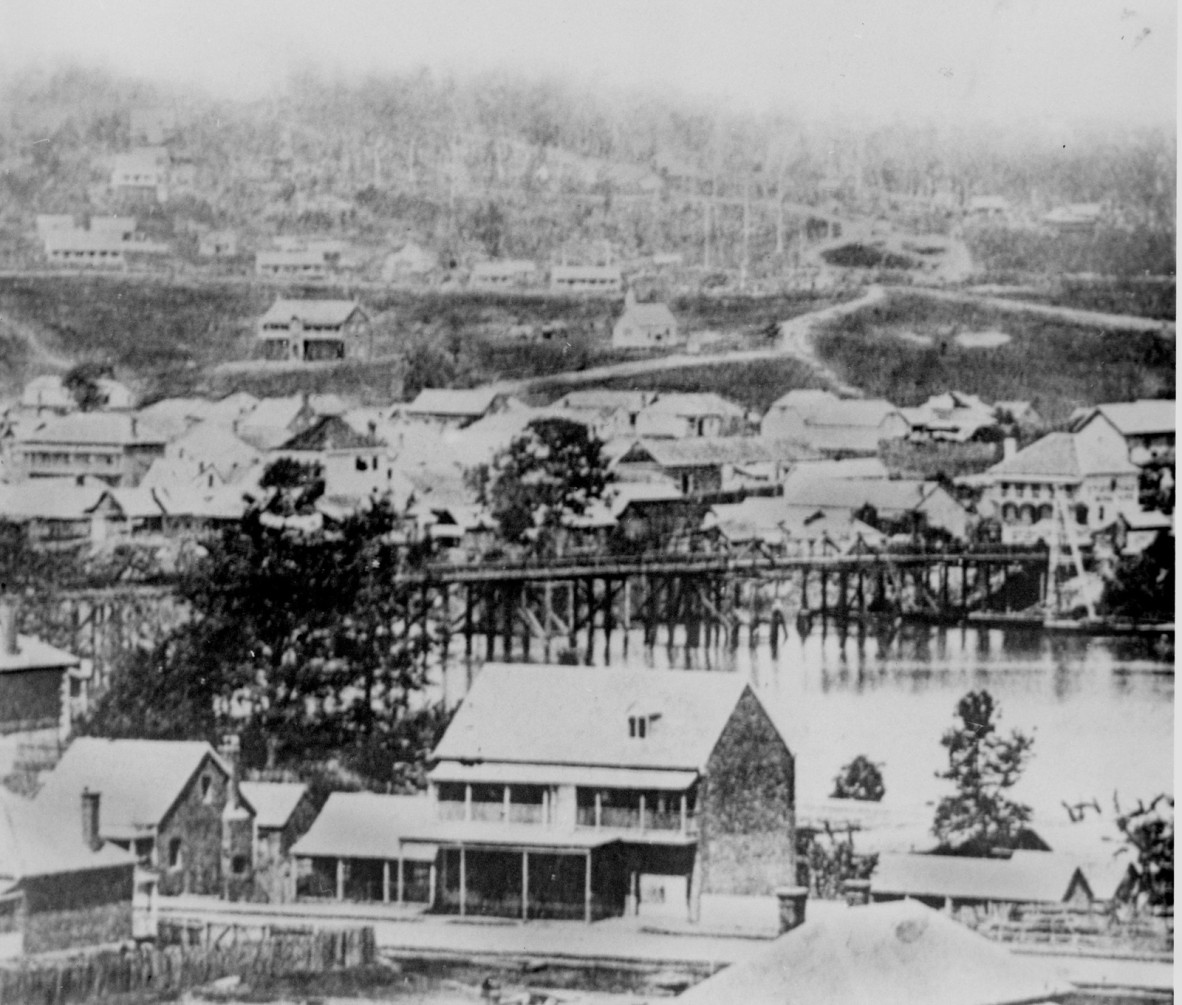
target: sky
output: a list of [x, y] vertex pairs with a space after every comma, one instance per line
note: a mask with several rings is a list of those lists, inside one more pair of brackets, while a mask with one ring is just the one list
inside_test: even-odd
[[442, 73], [501, 70], [614, 88], [649, 87], [715, 99], [756, 111], [781, 109], [812, 118], [850, 116], [883, 121], [1101, 121], [1169, 125], [1175, 121], [1177, 18], [1174, 0], [640, 0], [120, 0], [0, 0], [0, 68], [52, 67], [71, 60], [168, 82], [194, 82], [219, 95], [252, 97], [273, 93], [301, 67], [346, 77], [423, 67]]

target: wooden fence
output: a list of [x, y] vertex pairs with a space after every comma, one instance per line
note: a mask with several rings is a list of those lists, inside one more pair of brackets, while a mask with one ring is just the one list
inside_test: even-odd
[[372, 964], [375, 958], [375, 941], [372, 927], [312, 931], [263, 930], [259, 937], [197, 945], [183, 944], [102, 952], [61, 960], [26, 960], [0, 970], [0, 1001], [6, 1005], [68, 1005], [136, 994], [158, 996], [174, 994], [232, 975], [241, 976], [244, 986], [298, 974], [312, 974]]

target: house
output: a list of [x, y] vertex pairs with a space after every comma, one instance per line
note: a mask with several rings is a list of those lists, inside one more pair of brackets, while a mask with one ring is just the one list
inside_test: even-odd
[[766, 437], [798, 440], [831, 457], [851, 457], [877, 454], [880, 441], [907, 437], [911, 429], [909, 422], [898, 408], [884, 399], [840, 399], [826, 391], [800, 390], [789, 392], [772, 404], [761, 423], [760, 432]]
[[677, 321], [665, 303], [638, 303], [631, 288], [626, 293], [623, 313], [614, 323], [612, 331], [612, 346], [619, 348], [642, 348], [661, 347], [682, 344], [686, 340], [679, 332]]
[[615, 482], [610, 485], [606, 497], [616, 524], [614, 546], [637, 551], [664, 550], [697, 534], [702, 521], [704, 504], [697, 499], [686, 499], [677, 487], [669, 479], [643, 482]]
[[785, 482], [783, 500], [786, 504], [831, 512], [840, 511], [849, 515], [873, 513], [872, 523], [914, 523], [924, 527], [942, 530], [957, 540], [965, 540], [969, 529], [970, 517], [966, 509], [939, 483], [912, 479], [897, 480], [872, 478], [821, 479], [793, 473]]
[[490, 388], [453, 389], [422, 389], [414, 401], [400, 407], [401, 414], [408, 419], [430, 422], [447, 427], [463, 427], [502, 408], [508, 402], [504, 394]]
[[217, 260], [236, 257], [239, 253], [239, 239], [236, 231], [230, 230], [212, 230], [201, 234], [198, 244], [198, 257], [205, 259], [213, 259]]
[[102, 790], [85, 790], [73, 803], [54, 806], [22, 799], [0, 787], [0, 962], [22, 956], [128, 942], [136, 934], [133, 915], [136, 880], [136, 856], [101, 839]]
[[985, 907], [995, 905], [1068, 904], [1086, 908], [1096, 897], [1077, 858], [1053, 852], [1017, 850], [1006, 857], [979, 858], [955, 855], [916, 854], [881, 854], [871, 879], [870, 898], [877, 902], [907, 897], [935, 908]]
[[408, 241], [398, 251], [388, 254], [382, 264], [381, 277], [384, 282], [390, 283], [410, 281], [422, 281], [438, 268], [438, 261], [436, 256], [413, 241]]
[[429, 798], [333, 795], [310, 832], [293, 848], [294, 855], [319, 861], [320, 889], [339, 898], [390, 899], [391, 876], [404, 892], [410, 864], [417, 897], [446, 913], [589, 920], [633, 912], [687, 916], [702, 894], [765, 894], [793, 877], [794, 756], [754, 690], [734, 675], [713, 672], [596, 670], [555, 666], [486, 664], [434, 752]]
[[153, 460], [165, 454], [165, 438], [133, 415], [111, 412], [88, 412], [50, 418], [21, 433], [21, 437], [13, 446], [13, 457], [28, 478], [94, 476], [114, 486], [136, 485]]
[[216, 485], [238, 483], [250, 470], [262, 463], [262, 452], [234, 432], [233, 427], [209, 420], [197, 424], [170, 442], [165, 448], [164, 459], [196, 464], [201, 475], [207, 475], [205, 487], [213, 489]]
[[291, 359], [307, 361], [336, 360], [363, 356], [368, 347], [365, 341], [369, 328], [369, 316], [355, 300], [300, 300], [278, 299], [259, 320], [258, 333], [266, 359]]
[[849, 512], [789, 504], [782, 497], [750, 497], [740, 502], [713, 505], [703, 522], [702, 529], [719, 537], [731, 545], [758, 544], [785, 555], [816, 556], [846, 554], [856, 550], [878, 550], [886, 543], [886, 535], [856, 518]]
[[655, 391], [609, 390], [583, 390], [569, 392], [554, 403], [552, 409], [560, 414], [570, 413], [571, 417], [583, 422], [603, 441], [619, 437], [636, 435], [638, 417], [643, 410], [658, 397]]
[[614, 296], [619, 295], [623, 289], [623, 279], [618, 267], [611, 265], [558, 265], [552, 267], [550, 275], [550, 287], [552, 292], [566, 294], [596, 294]]
[[725, 1002], [758, 1005], [813, 1002], [828, 1005], [864, 1005], [869, 1002], [915, 1005], [1031, 1005], [1064, 1000], [1074, 989], [1052, 966], [1035, 957], [1020, 955], [920, 903], [905, 901], [820, 912], [778, 939], [678, 996], [679, 1005], [712, 1005]]
[[1146, 512], [1139, 509], [1123, 509], [1116, 512], [1109, 526], [1101, 529], [1097, 532], [1098, 538], [1107, 538], [1116, 554], [1125, 555], [1137, 555], [1142, 553], [1162, 535], [1172, 536], [1174, 531], [1173, 515], [1155, 511]]
[[37, 214], [35, 221], [35, 228], [38, 239], [43, 242], [50, 232], [75, 230], [76, 226], [75, 219], [72, 214]]
[[34, 377], [25, 384], [20, 399], [21, 408], [34, 411], [39, 415], [44, 412], [63, 414], [76, 410], [77, 404], [70, 390], [66, 388], [60, 375], [53, 374]]
[[995, 407], [985, 403], [978, 396], [956, 391], [951, 391], [929, 397], [925, 403], [917, 407], [899, 409], [911, 426], [912, 437], [961, 443], [980, 439], [987, 431], [995, 430], [998, 425]]
[[1092, 426], [1107, 425], [1117, 432], [1127, 444], [1129, 460], [1140, 466], [1174, 462], [1177, 405], [1175, 400], [1140, 399], [1132, 402], [1108, 403], [1078, 410], [1071, 417], [1070, 429], [1079, 434], [1090, 435]]
[[1116, 512], [1137, 508], [1139, 469], [1129, 459], [1125, 439], [1107, 422], [1091, 422], [1077, 433], [1053, 432], [999, 462], [984, 473], [962, 479], [963, 484], [976, 486], [983, 490], [977, 513], [1000, 520], [1003, 543], [1027, 544], [1057, 540], [1057, 506], [1070, 523], [1089, 532], [1105, 527]]
[[478, 263], [473, 268], [469, 278], [469, 287], [475, 290], [492, 291], [523, 288], [533, 285], [537, 279], [537, 268], [534, 262], [527, 260], [503, 259]]
[[115, 155], [110, 176], [110, 187], [115, 195], [162, 202], [168, 198], [169, 165], [170, 161], [168, 150], [162, 146], [139, 147], [127, 153]]
[[673, 437], [673, 438], [734, 436], [746, 432], [746, 413], [742, 407], [713, 393], [672, 393], [660, 395], [638, 413], [634, 428], [635, 435], [646, 438]]
[[83, 683], [79, 658], [31, 636], [18, 634], [16, 606], [12, 598], [4, 597], [0, 599], [0, 778], [12, 772], [19, 746], [26, 744], [42, 744], [55, 747], [68, 736], [72, 719], [73, 697], [81, 694]]
[[133, 244], [117, 234], [100, 232], [83, 229], [61, 229], [50, 231], [45, 235], [43, 245], [46, 258], [50, 264], [82, 269], [125, 269], [128, 263], [127, 254]]
[[319, 281], [327, 279], [332, 269], [322, 252], [308, 249], [294, 250], [261, 250], [255, 253], [255, 271], [258, 276], [279, 279], [296, 279], [308, 281]]
[[1003, 197], [997, 195], [973, 196], [969, 202], [966, 213], [968, 219], [973, 222], [986, 223], [999, 223], [1004, 222], [1008, 219], [1011, 209], [1009, 201]]
[[629, 480], [670, 480], [686, 496], [704, 496], [749, 484], [754, 479], [744, 478], [743, 471], [749, 467], [759, 466], [768, 469], [758, 481], [769, 484], [777, 482], [799, 461], [816, 457], [811, 450], [793, 441], [773, 440], [762, 437], [723, 436], [676, 439], [653, 439], [637, 440], [619, 458], [614, 466], [622, 479]]
[[242, 418], [234, 429], [234, 433], [256, 449], [264, 451], [273, 449], [313, 422], [315, 414], [306, 395], [295, 394], [281, 397], [270, 397], [259, 400], [253, 409]]
[[249, 890], [253, 871], [254, 808], [237, 790], [232, 768], [205, 742], [78, 737], [71, 743], [37, 795], [36, 803], [50, 812], [79, 804], [83, 791], [102, 792], [103, 807], [98, 836], [133, 853], [141, 863], [160, 872], [160, 893], [236, 896]]
[[0, 484], [0, 518], [23, 527], [27, 542], [38, 550], [68, 550], [105, 541], [124, 517], [105, 482], [92, 476], [36, 478], [9, 484]]
[[238, 786], [243, 797], [255, 810], [255, 885], [265, 892], [269, 903], [279, 903], [295, 899], [295, 878], [290, 852], [295, 842], [305, 834], [316, 817], [315, 805], [309, 787], [301, 782], [243, 782]]

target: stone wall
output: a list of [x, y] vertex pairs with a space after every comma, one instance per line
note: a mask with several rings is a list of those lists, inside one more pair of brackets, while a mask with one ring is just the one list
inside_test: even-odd
[[[208, 757], [186, 787], [180, 798], [161, 824], [157, 840], [158, 865], [161, 871], [160, 893], [167, 895], [186, 893], [221, 896], [223, 892], [222, 873], [223, 844], [222, 817], [229, 791], [229, 777]], [[175, 867], [171, 864], [171, 848], [174, 840], [180, 840], [181, 863]], [[210, 779], [208, 794], [203, 793], [202, 778]]]
[[776, 886], [795, 883], [794, 836], [795, 760], [761, 704], [749, 687], [743, 694], [710, 757], [699, 805], [701, 893], [768, 896]]

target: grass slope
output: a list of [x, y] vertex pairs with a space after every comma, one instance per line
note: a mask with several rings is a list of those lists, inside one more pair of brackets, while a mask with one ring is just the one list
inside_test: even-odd
[[[1154, 334], [1081, 330], [1064, 323], [1037, 318], [1002, 314], [982, 308], [898, 295], [881, 305], [832, 321], [814, 337], [816, 351], [843, 379], [863, 389], [868, 396], [882, 396], [901, 406], [916, 406], [932, 394], [951, 388], [979, 395], [986, 400], [1030, 400], [1049, 423], [1063, 422], [1075, 407], [1092, 403], [1174, 394], [1176, 359], [1175, 341]], [[992, 348], [964, 348], [957, 343], [956, 334], [997, 329], [1011, 335], [1011, 342]]]

